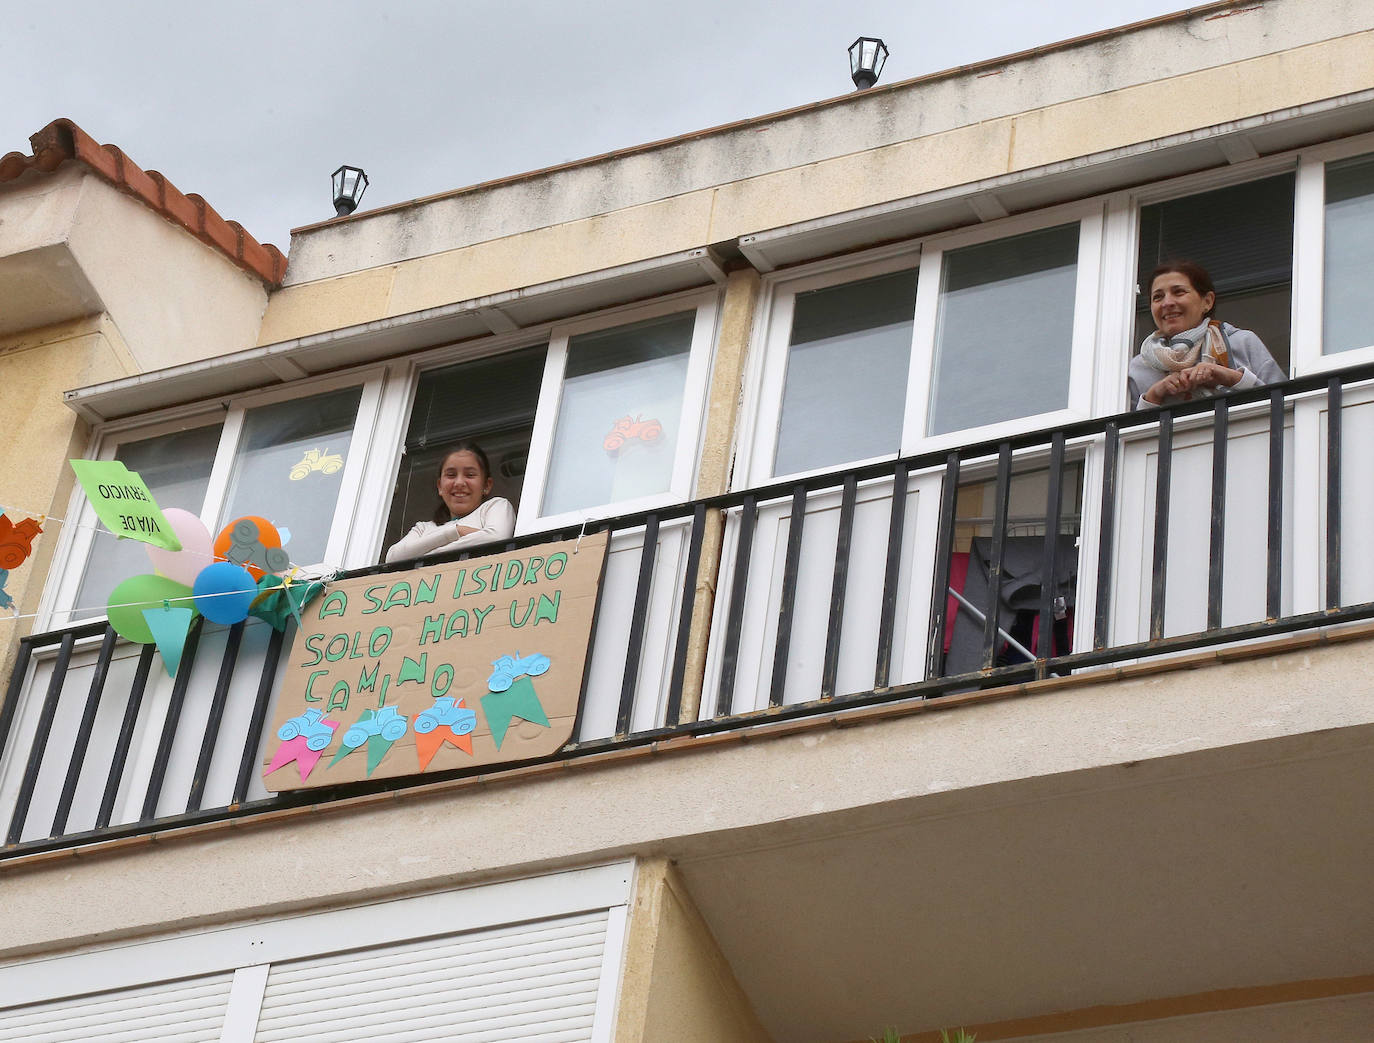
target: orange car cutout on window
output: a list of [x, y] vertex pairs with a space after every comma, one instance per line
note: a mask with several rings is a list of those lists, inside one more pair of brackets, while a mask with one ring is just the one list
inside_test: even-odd
[[659, 439], [662, 433], [662, 425], [657, 419], [644, 420], [641, 416], [631, 417], [627, 415], [615, 421], [610, 431], [603, 441], [603, 447], [606, 452], [612, 454], [618, 453], [627, 441], [638, 439], [648, 444]]
[[32, 552], [32, 543], [34, 538], [43, 531], [39, 522], [32, 518], [25, 518], [16, 525], [6, 516], [0, 513], [0, 568], [11, 569], [16, 568], [26, 560]]

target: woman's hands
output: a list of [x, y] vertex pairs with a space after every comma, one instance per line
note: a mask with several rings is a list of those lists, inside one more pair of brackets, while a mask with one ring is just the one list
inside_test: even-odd
[[1209, 362], [1201, 362], [1192, 367], [1166, 376], [1150, 387], [1143, 396], [1146, 402], [1160, 406], [1168, 397], [1180, 397], [1191, 400], [1193, 390], [1235, 386], [1242, 378], [1243, 372]]

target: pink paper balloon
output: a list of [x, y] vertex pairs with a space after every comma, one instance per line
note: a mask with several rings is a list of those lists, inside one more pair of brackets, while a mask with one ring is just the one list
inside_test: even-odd
[[193, 586], [197, 575], [215, 560], [211, 535], [206, 527], [197, 516], [187, 510], [176, 508], [165, 508], [162, 513], [183, 547], [180, 551], [170, 551], [150, 545], [145, 545], [154, 568], [159, 574], [188, 586]]

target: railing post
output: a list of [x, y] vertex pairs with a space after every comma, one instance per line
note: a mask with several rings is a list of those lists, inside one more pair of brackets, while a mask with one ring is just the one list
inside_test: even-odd
[[107, 625], [97, 657], [95, 669], [70, 759], [66, 776], [49, 834], [55, 837], [61, 835], [65, 830], [70, 810], [82, 772], [98, 709], [118, 636], [114, 629]]
[[782, 587], [779, 605], [769, 703], [773, 706], [783, 706], [791, 640], [795, 598], [805, 520], [807, 493], [804, 485], [797, 485], [793, 491]]
[[176, 735], [189, 682], [193, 673], [197, 650], [204, 623], [204, 617], [197, 617], [190, 627], [166, 712], [139, 820], [146, 822], [154, 820]]
[[17, 844], [21, 838], [55, 717], [75, 639], [70, 631], [63, 635], [50, 679], [17, 797], [6, 840], [7, 845]]
[[1227, 468], [1229, 408], [1226, 396], [1219, 396], [1214, 404], [1211, 502], [1209, 548], [1208, 629], [1216, 629], [1222, 625]]
[[989, 670], [995, 666], [997, 640], [1000, 628], [1000, 609], [1012, 469], [1012, 452], [1010, 443], [1004, 442], [999, 447], [998, 468], [996, 481], [992, 545], [989, 566], [989, 601], [984, 619], [982, 669]]
[[853, 530], [853, 523], [857, 494], [857, 476], [851, 472], [845, 476], [842, 497], [832, 582], [832, 588], [827, 619], [827, 635], [822, 670], [820, 697], [823, 701], [834, 697], [836, 684]]
[[1117, 465], [1120, 437], [1119, 421], [1108, 421], [1104, 431], [1102, 482], [1100, 504], [1100, 520], [1097, 562], [1097, 583], [1095, 601], [1094, 650], [1101, 650], [1107, 646], [1111, 618], [1112, 572], [1114, 566]]
[[721, 658], [721, 675], [715, 716], [725, 716], [731, 714], [736, 677], [738, 654], [757, 511], [756, 501], [752, 495], [746, 495], [742, 504], [729, 606], [724, 636], [724, 646]]
[[632, 723], [634, 699], [638, 683], [638, 673], [647, 621], [648, 604], [657, 554], [659, 523], [658, 514], [650, 514], [645, 524], [636, 592], [632, 613], [615, 734], [622, 736], [629, 733]]
[[1037, 677], [1045, 677], [1045, 661], [1054, 657], [1053, 638], [1055, 616], [1054, 606], [1064, 463], [1065, 451], [1065, 439], [1062, 431], [1052, 435], [1048, 482], [1039, 617], [1039, 640], [1034, 650], [1037, 658]]
[[1268, 619], [1278, 619], [1282, 614], [1283, 494], [1285, 398], [1282, 388], [1276, 388], [1270, 394], [1269, 466], [1268, 475], [1268, 545], [1266, 579], [1266, 614]]
[[940, 677], [944, 671], [944, 651], [945, 635], [948, 625], [948, 603], [960, 467], [960, 455], [956, 450], [947, 454], [945, 471], [942, 481], [938, 526], [936, 538], [936, 555], [933, 573], [932, 596], [928, 631], [926, 679]]
[[[696, 503], [689, 536], [688, 554], [684, 572], [677, 636], [674, 648], [664, 723], [668, 728], [681, 722], [684, 688], [687, 675], [692, 646], [693, 624], [696, 617], [698, 582], [707, 522], [707, 511], [704, 503]], [[696, 688], [693, 711], [699, 703], [701, 676], [700, 669], [693, 669]]]
[[1333, 610], [1340, 606], [1342, 597], [1342, 411], [1342, 382], [1340, 376], [1333, 376], [1328, 380], [1327, 395], [1326, 526], [1325, 581], [1326, 609]]
[[899, 461], [894, 471], [884, 581], [879, 625], [877, 658], [875, 669], [875, 689], [887, 688], [890, 684], [891, 662], [893, 649], [896, 612], [904, 537], [906, 500], [908, 491], [908, 464]]
[[1166, 408], [1159, 417], [1156, 487], [1150, 609], [1150, 640], [1157, 641], [1162, 638], [1165, 624], [1165, 606], [1167, 587], [1167, 564], [1170, 506], [1173, 414]]

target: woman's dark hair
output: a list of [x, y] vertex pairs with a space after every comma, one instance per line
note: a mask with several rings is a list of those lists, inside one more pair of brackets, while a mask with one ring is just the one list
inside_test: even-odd
[[[476, 459], [481, 470], [484, 485], [492, 476], [490, 463], [486, 453], [478, 444], [469, 440], [461, 440], [446, 449], [439, 461], [436, 477], [436, 485], [443, 475], [446, 463], [451, 456], [460, 452], [470, 452]], [[443, 525], [451, 520], [451, 513], [441, 497], [431, 519], [437, 525]], [[487, 498], [490, 493], [484, 493], [483, 500]]]
[[1201, 266], [1192, 261], [1179, 259], [1161, 262], [1152, 272], [1147, 284], [1146, 294], [1149, 299], [1155, 279], [1162, 275], [1175, 272], [1185, 276], [1201, 297], [1211, 292], [1214, 296], [1213, 308], [1206, 313], [1209, 317], [1215, 309], [1216, 301], [1215, 297], [1216, 293], [1214, 284], [1208, 272]]

